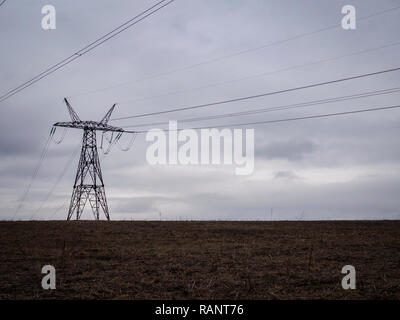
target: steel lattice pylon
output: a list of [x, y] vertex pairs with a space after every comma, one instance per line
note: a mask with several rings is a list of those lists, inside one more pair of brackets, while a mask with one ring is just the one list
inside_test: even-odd
[[85, 206], [88, 201], [92, 209], [95, 220], [100, 220], [100, 210], [104, 213], [106, 219], [110, 220], [104, 185], [97, 148], [96, 131], [118, 133], [114, 138], [113, 134], [110, 143], [111, 144], [119, 139], [124, 131], [122, 128], [110, 126], [108, 122], [114, 109], [115, 105], [111, 108], [100, 122], [90, 121], [81, 121], [67, 100], [68, 99], [64, 99], [68, 109], [72, 122], [58, 122], [53, 125], [56, 127], [61, 127], [83, 129], [83, 136], [81, 153], [72, 193], [67, 219], [70, 220], [75, 216], [77, 221], [80, 219]]
[[[67, 220], [70, 220], [76, 212], [76, 220], [79, 220], [88, 199], [91, 206], [95, 219], [99, 221], [101, 208], [107, 220], [110, 220], [103, 179], [97, 150], [96, 131], [92, 129], [84, 129], [82, 148], [71, 199]], [[90, 183], [85, 182], [89, 180]]]

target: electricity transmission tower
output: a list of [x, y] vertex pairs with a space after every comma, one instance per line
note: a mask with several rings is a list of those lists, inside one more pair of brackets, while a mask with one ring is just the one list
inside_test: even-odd
[[[72, 122], [58, 122], [54, 124], [54, 127], [74, 128], [83, 130], [83, 136], [81, 153], [72, 193], [67, 219], [70, 220], [75, 214], [76, 220], [79, 220], [86, 204], [88, 200], [96, 220], [100, 220], [100, 211], [103, 212], [107, 220], [110, 220], [104, 185], [97, 148], [96, 131], [111, 132], [110, 146], [114, 143], [118, 141], [124, 131], [122, 128], [107, 125], [115, 106], [115, 103], [100, 122], [90, 121], [82, 121], [78, 116], [66, 98], [65, 100]], [[114, 137], [114, 132], [117, 135]]]

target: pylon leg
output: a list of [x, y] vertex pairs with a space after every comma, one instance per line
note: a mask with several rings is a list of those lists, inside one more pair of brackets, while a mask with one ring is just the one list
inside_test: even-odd
[[71, 198], [70, 205], [68, 213], [67, 220], [71, 220], [72, 217], [74, 212], [75, 212], [77, 205], [80, 201], [80, 196], [78, 188], [74, 187], [73, 190], [73, 192]]

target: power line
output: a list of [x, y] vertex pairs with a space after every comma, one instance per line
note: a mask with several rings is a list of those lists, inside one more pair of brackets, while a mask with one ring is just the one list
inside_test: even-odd
[[[396, 93], [400, 91], [400, 86], [395, 88], [387, 89], [357, 94], [343, 96], [325, 99], [315, 100], [301, 103], [291, 104], [273, 107], [264, 108], [260, 108], [238, 112], [232, 113], [227, 113], [216, 115], [212, 115], [208, 116], [180, 119], [176, 120], [181, 123], [194, 122], [209, 120], [213, 120], [217, 119], [241, 116], [244, 116], [262, 113], [294, 109], [336, 102], [341, 101], [345, 101], [349, 100], [358, 99], [386, 94]], [[168, 124], [168, 122], [162, 121], [156, 122], [123, 126], [123, 128], [144, 127], [160, 125]]]
[[393, 68], [374, 72], [361, 74], [354, 76], [337, 79], [333, 80], [305, 85], [297, 87], [264, 93], [248, 96], [231, 99], [212, 102], [204, 104], [196, 105], [187, 107], [175, 108], [167, 110], [147, 113], [129, 116], [122, 117], [111, 119], [111, 121], [121, 120], [135, 118], [150, 116], [154, 115], [165, 114], [174, 112], [190, 110], [213, 106], [235, 102], [258, 98], [268, 96], [290, 92], [321, 86], [331, 84], [352, 80], [382, 74], [388, 73], [400, 70], [400, 66], [396, 68]]
[[[54, 65], [53, 65], [29, 80], [25, 82], [13, 89], [0, 96], [0, 103], [21, 91], [27, 88], [61, 68], [79, 58], [83, 55], [90, 51], [124, 31], [150, 16], [176, 0], [170, 0], [166, 2], [168, 0], [162, 0], [134, 17], [91, 43], [81, 49], [73, 54]], [[142, 17], [139, 19], [137, 18]]]
[[[188, 70], [201, 66], [217, 62], [234, 57], [261, 50], [270, 47], [306, 37], [320, 33], [326, 31], [341, 28], [340, 24], [335, 24], [312, 31], [290, 37], [285, 39], [272, 42], [251, 48], [235, 52], [230, 54], [224, 55], [219, 57], [206, 60], [193, 64], [163, 72], [159, 73], [139, 79], [125, 82], [110, 86], [97, 89], [74, 95], [70, 95], [69, 97], [75, 97], [109, 90], [114, 89], [119, 87], [150, 80], [161, 77], [180, 72]], [[362, 21], [384, 14], [394, 11], [399, 10], [400, 6], [397, 6], [362, 17], [358, 18], [358, 22]]]
[[319, 60], [303, 64], [296, 65], [272, 71], [260, 73], [248, 76], [225, 81], [210, 84], [193, 88], [176, 91], [147, 97], [122, 101], [118, 102], [119, 105], [125, 104], [129, 102], [135, 102], [158, 98], [191, 92], [199, 90], [211, 88], [228, 84], [235, 83], [256, 78], [270, 75], [275, 74], [313, 65], [323, 63], [357, 55], [361, 54], [368, 53], [386, 48], [400, 45], [400, 42], [393, 43], [377, 47], [367, 49], [329, 58]]
[[3, 0], [0, 4], [1, 7], [6, 1], [7, 0]]
[[[362, 109], [350, 111], [331, 113], [314, 115], [299, 117], [287, 118], [271, 120], [251, 122], [238, 123], [229, 125], [230, 127], [235, 127], [251, 125], [269, 124], [293, 121], [321, 118], [344, 115], [354, 114], [361, 113], [379, 111], [400, 108], [400, 105], [391, 106], [381, 107]], [[219, 125], [211, 127], [205, 126], [201, 127], [183, 128], [174, 130], [166, 129], [156, 129], [151, 131], [166, 131], [164, 132], [173, 131], [179, 131], [191, 129], [194, 130], [206, 129], [219, 128], [226, 128], [228, 125]], [[142, 131], [124, 131], [127, 132], [142, 133], [146, 133], [151, 130], [144, 130]]]
[[39, 207], [38, 207], [36, 211], [31, 215], [30, 220], [40, 211], [50, 198], [57, 187], [65, 175], [71, 164], [73, 160], [74, 160], [80, 149], [80, 144], [79, 144], [74, 151], [71, 156], [66, 163], [64, 167], [59, 176], [54, 184], [51, 188]]
[[24, 192], [18, 206], [17, 207], [12, 218], [13, 221], [19, 212], [22, 207], [22, 206], [25, 201], [27, 196], [30, 191], [32, 185], [35, 180], [43, 162], [43, 161], [47, 154], [48, 148], [54, 132], [53, 128], [52, 128], [43, 148], [37, 164], [32, 175], [31, 179]]
[[60, 210], [68, 204], [69, 203], [64, 203], [59, 207], [57, 208], [47, 220], [51, 220]]

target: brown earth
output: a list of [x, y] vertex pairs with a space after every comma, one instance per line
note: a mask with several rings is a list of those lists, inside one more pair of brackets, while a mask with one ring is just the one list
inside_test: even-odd
[[[400, 299], [400, 221], [296, 222], [110, 222], [81, 221], [60, 222], [0, 222], [0, 299], [40, 299], [44, 298], [81, 299]], [[57, 290], [42, 290], [41, 285], [41, 267], [48, 263], [56, 268]], [[354, 265], [357, 273], [356, 290], [344, 290], [341, 286], [342, 277], [341, 270], [344, 265]]]

